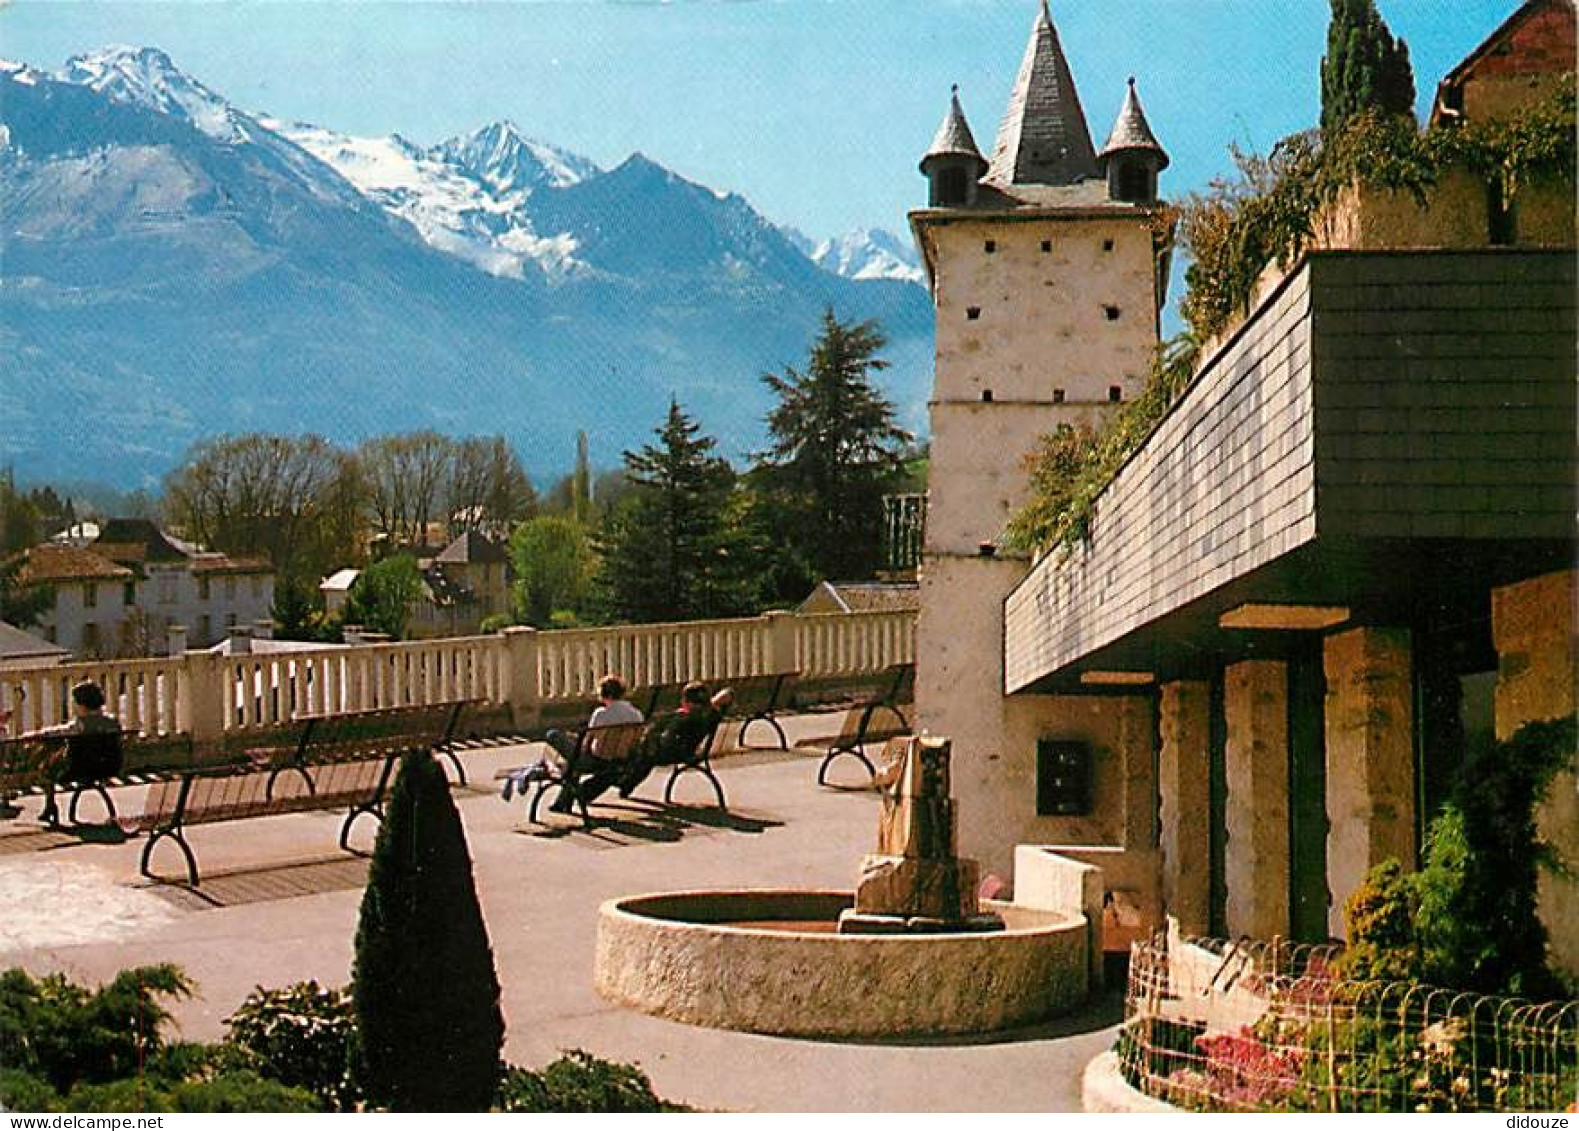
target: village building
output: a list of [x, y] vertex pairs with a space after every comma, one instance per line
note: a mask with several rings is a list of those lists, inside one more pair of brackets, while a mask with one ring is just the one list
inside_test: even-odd
[[[1170, 236], [1156, 209], [1156, 176], [1167, 164], [1132, 85], [1106, 147], [1095, 151], [1051, 18], [1042, 8], [990, 163], [977, 153], [957, 97], [924, 162], [930, 205], [911, 216], [938, 307], [932, 472], [921, 577], [917, 701], [920, 726], [953, 739], [962, 851], [1007, 876], [1016, 845], [1045, 845], [1101, 867], [1108, 899], [1145, 926], [1171, 915], [1187, 933], [1319, 940], [1343, 935], [1343, 902], [1380, 860], [1417, 864], [1424, 830], [1472, 743], [1575, 710], [1575, 283], [1572, 183], [1534, 186], [1511, 219], [1481, 177], [1467, 186], [1446, 177], [1428, 201], [1353, 193], [1334, 204], [1305, 255], [1265, 276], [1245, 318], [1204, 348], [1191, 384], [1099, 498], [1085, 542], [1029, 560], [1001, 550], [1004, 525], [1027, 491], [1023, 457], [1058, 423], [1092, 421], [1139, 386], [1155, 348]], [[1572, 73], [1574, 7], [1565, 0], [1532, 0], [1444, 82], [1438, 105], [1457, 115], [1501, 114], [1558, 69]], [[1579, 973], [1579, 887], [1548, 874], [1540, 896], [1557, 966]], [[1567, 773], [1539, 817], [1542, 833], [1579, 861], [1579, 790]]]
[[50, 665], [67, 661], [71, 657], [68, 650], [42, 637], [0, 620], [0, 670], [31, 668]]
[[919, 585], [912, 582], [843, 582], [821, 581], [796, 609], [797, 614], [873, 612], [908, 612], [918, 610], [920, 603]]
[[173, 628], [178, 642], [194, 648], [208, 648], [225, 639], [232, 628], [272, 622], [275, 577], [273, 567], [262, 557], [236, 557], [206, 550], [164, 532], [155, 522], [145, 519], [112, 519], [101, 524], [98, 537], [89, 547], [93, 552], [131, 571], [135, 575], [134, 599], [127, 611], [129, 654], [159, 655], [167, 651]]

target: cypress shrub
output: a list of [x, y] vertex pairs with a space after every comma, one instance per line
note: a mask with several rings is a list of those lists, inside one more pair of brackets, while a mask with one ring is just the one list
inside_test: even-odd
[[361, 1045], [365, 1093], [372, 1102], [395, 1111], [488, 1111], [497, 1088], [504, 1023], [499, 1003], [500, 990], [488, 937], [476, 894], [465, 835], [443, 771], [428, 751], [415, 751], [402, 760], [376, 844], [355, 941], [353, 999]]

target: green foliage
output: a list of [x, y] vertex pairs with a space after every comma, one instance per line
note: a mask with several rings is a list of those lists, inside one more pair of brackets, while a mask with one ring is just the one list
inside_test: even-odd
[[1197, 344], [1186, 335], [1167, 342], [1157, 353], [1150, 377], [1140, 396], [1124, 404], [1108, 421], [1101, 431], [1064, 424], [1043, 439], [1027, 461], [1031, 485], [1029, 501], [1011, 520], [1008, 529], [1009, 546], [1024, 551], [1075, 544], [1087, 537], [1097, 498], [1130, 457], [1139, 448], [1189, 382], [1193, 369]]
[[365, 1067], [362, 1080], [369, 1099], [396, 1111], [486, 1111], [496, 1093], [504, 1025], [493, 957], [475, 889], [466, 839], [444, 773], [428, 751], [415, 751], [402, 760], [372, 858], [355, 941], [353, 1000]]
[[116, 1080], [110, 1083], [78, 1086], [49, 1110], [74, 1112], [306, 1113], [321, 1111], [319, 1101], [310, 1093], [244, 1070], [206, 1078], [172, 1081], [148, 1077]]
[[1321, 62], [1322, 130], [1331, 133], [1357, 115], [1369, 111], [1413, 117], [1415, 89], [1407, 42], [1393, 36], [1375, 7], [1374, 0], [1332, 0], [1327, 52]]
[[1408, 875], [1394, 859], [1375, 865], [1346, 905], [1348, 947], [1337, 968], [1344, 977], [1359, 980], [1417, 980], [1460, 990], [1541, 999], [1557, 996], [1561, 989], [1546, 963], [1547, 935], [1537, 913], [1537, 879], [1541, 866], [1562, 866], [1537, 836], [1534, 811], [1558, 770], [1572, 763], [1579, 735], [1574, 717], [1527, 724], [1510, 738], [1475, 753], [1466, 765], [1449, 807], [1431, 824], [1422, 870]]
[[685, 1111], [690, 1109], [663, 1101], [654, 1092], [648, 1077], [635, 1066], [608, 1062], [578, 1049], [569, 1051], [540, 1072], [514, 1067], [506, 1067], [500, 1082], [497, 1104], [499, 1110], [505, 1112], [576, 1113], [648, 1113]]
[[788, 366], [782, 376], [767, 373], [762, 379], [779, 400], [767, 417], [771, 445], [758, 456], [755, 480], [761, 486], [778, 544], [800, 568], [802, 593], [818, 580], [854, 580], [869, 577], [881, 562], [882, 497], [904, 481], [906, 447], [913, 438], [896, 424], [893, 405], [873, 386], [870, 375], [888, 368], [878, 354], [887, 341], [874, 322], [842, 324], [830, 309], [823, 314], [821, 334], [813, 346], [805, 373]]
[[570, 517], [546, 515], [534, 518], [518, 526], [510, 537], [509, 550], [515, 576], [515, 612], [518, 620], [539, 628], [551, 628], [555, 614], [563, 611], [578, 612], [585, 604], [595, 563], [594, 553], [585, 526]]
[[190, 983], [178, 968], [169, 964], [123, 969], [111, 982], [93, 989], [75, 984], [59, 973], [35, 979], [19, 968], [0, 973], [0, 1048], [5, 1050], [5, 1068], [42, 1079], [58, 1093], [67, 1093], [79, 1083], [104, 1083], [136, 1074], [164, 1045], [159, 1029], [170, 1017], [162, 1001], [190, 995]]
[[350, 589], [342, 619], [344, 623], [360, 625], [370, 630], [384, 633], [397, 640], [403, 637], [410, 606], [422, 596], [422, 581], [415, 559], [408, 555], [398, 554], [368, 567], [360, 573]]
[[636, 623], [730, 616], [754, 612], [755, 570], [734, 502], [736, 476], [727, 461], [712, 454], [717, 443], [672, 400], [665, 423], [655, 431], [659, 442], [623, 455], [631, 488], [622, 503], [608, 514], [598, 538], [601, 564], [598, 580], [601, 599], [612, 619]]
[[329, 1110], [352, 1111], [362, 1097], [353, 1071], [356, 1059], [356, 1028], [354, 1007], [346, 990], [319, 987], [313, 980], [274, 990], [257, 987], [225, 1022], [228, 1032], [227, 1042], [251, 1055], [262, 1074], [285, 1085], [300, 1088], [319, 1098]]
[[54, 603], [53, 587], [45, 585], [27, 586], [19, 578], [25, 559], [20, 555], [7, 559], [0, 559], [0, 620], [20, 628], [25, 628], [35, 623]]
[[1504, 120], [1441, 123], [1422, 133], [1411, 117], [1363, 107], [1323, 131], [1295, 134], [1279, 142], [1265, 159], [1233, 151], [1237, 174], [1213, 181], [1206, 192], [1192, 195], [1181, 210], [1180, 239], [1191, 258], [1181, 310], [1194, 335], [1203, 342], [1224, 330], [1247, 306], [1256, 280], [1269, 262], [1288, 263], [1308, 245], [1317, 212], [1353, 184], [1408, 193], [1422, 204], [1445, 170], [1464, 169], [1500, 183], [1503, 199], [1511, 201], [1522, 184], [1554, 175], [1572, 177], [1575, 160], [1575, 96], [1571, 79], [1539, 101]]

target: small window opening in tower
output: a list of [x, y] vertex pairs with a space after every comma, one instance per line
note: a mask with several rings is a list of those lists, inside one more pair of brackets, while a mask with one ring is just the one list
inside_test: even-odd
[[992, 403], [994, 399], [993, 389], [988, 389], [983, 389], [981, 393], [981, 401], [984, 403]]
[[1052, 250], [1052, 240], [1043, 240], [1040, 245], [1042, 253], [1050, 253]]
[[1118, 170], [1118, 199], [1127, 202], [1145, 202], [1150, 200], [1152, 196], [1150, 173], [1143, 165], [1125, 165]]
[[1052, 399], [1054, 404], [1061, 404], [1065, 402], [1065, 390], [1061, 388], [1055, 388], [1052, 392]]
[[966, 315], [968, 320], [972, 321], [979, 320], [981, 313], [981, 308], [973, 306], [966, 309]]
[[941, 171], [939, 179], [937, 204], [948, 206], [957, 206], [967, 204], [968, 188], [967, 175], [965, 170], [960, 168], [952, 168]]
[[1110, 402], [1118, 403], [1122, 401], [1122, 390], [1120, 386], [1110, 386], [1108, 390], [1108, 398]]
[[1107, 321], [1117, 321], [1120, 316], [1120, 307], [1109, 304], [1102, 307]]
[[1105, 252], [1112, 252], [1114, 249], [1115, 243], [1113, 239], [1103, 239], [1102, 250]]
[[997, 248], [996, 240], [985, 240], [984, 247], [985, 253], [992, 254], [996, 252]]

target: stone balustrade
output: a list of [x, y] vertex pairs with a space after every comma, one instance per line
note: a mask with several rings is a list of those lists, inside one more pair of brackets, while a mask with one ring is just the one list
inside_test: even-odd
[[202, 740], [230, 730], [267, 727], [302, 715], [468, 699], [507, 709], [515, 728], [535, 726], [545, 705], [593, 698], [602, 674], [619, 672], [633, 688], [698, 679], [711, 682], [792, 671], [814, 679], [858, 676], [914, 660], [914, 612], [798, 614], [775, 612], [752, 618], [546, 631], [516, 627], [496, 635], [281, 651], [261, 649], [228, 655], [197, 651], [166, 658], [102, 661], [0, 670], [0, 706], [12, 709], [11, 733], [52, 725], [70, 719], [70, 687], [88, 678], [105, 688], [109, 710], [129, 728], [148, 734], [189, 734]]

